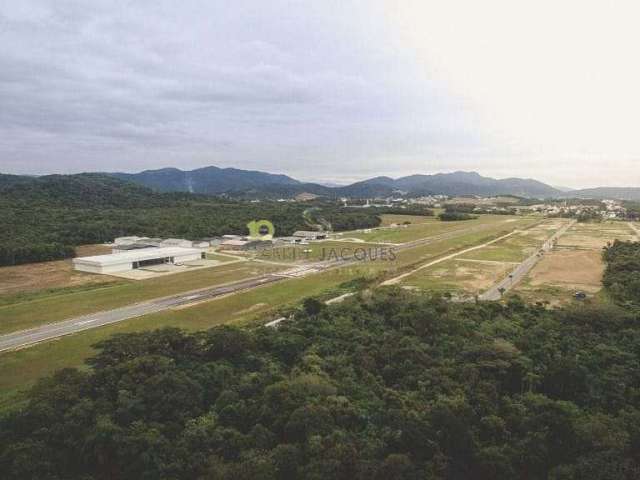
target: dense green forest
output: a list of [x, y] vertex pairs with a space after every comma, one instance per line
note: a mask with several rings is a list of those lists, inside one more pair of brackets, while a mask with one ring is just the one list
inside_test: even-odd
[[441, 221], [460, 221], [469, 220], [477, 218], [477, 216], [472, 215], [468, 213], [452, 210], [447, 210], [437, 215]]
[[636, 242], [627, 242], [616, 240], [604, 249], [603, 257], [607, 265], [603, 279], [603, 283], [608, 290], [611, 296], [619, 302], [623, 303], [629, 306], [640, 306], [640, 243]]
[[[182, 237], [192, 239], [228, 234], [248, 234], [246, 224], [253, 220], [268, 219], [275, 224], [277, 235], [289, 235], [296, 230], [307, 228], [302, 213], [310, 205], [303, 203], [264, 201], [257, 203], [183, 193], [157, 193], [143, 187], [100, 174], [82, 174], [78, 175], [57, 175], [35, 178], [0, 175], [0, 221], [3, 226], [0, 236], [0, 265], [11, 265], [73, 256], [73, 246], [110, 241], [119, 236], [134, 235], [157, 237]], [[379, 215], [386, 209], [354, 209], [342, 208], [331, 202], [316, 202], [321, 208], [326, 209], [326, 216], [336, 230], [373, 227], [380, 224]]]
[[[6, 479], [385, 479], [556, 479], [637, 479], [640, 475], [640, 321], [636, 310], [584, 304], [562, 309], [548, 309], [541, 305], [526, 305], [516, 298], [506, 303], [454, 303], [393, 288], [361, 292], [358, 297], [330, 307], [308, 298], [293, 317], [276, 328], [244, 329], [226, 326], [191, 334], [174, 329], [117, 335], [97, 345], [98, 354], [88, 362], [90, 370], [66, 370], [43, 380], [27, 394], [27, 406], [5, 414], [0, 423], [0, 470]], [[607, 271], [613, 289], [623, 264], [637, 271], [638, 244], [617, 244], [604, 253], [613, 266]], [[626, 302], [627, 294], [616, 296]]]

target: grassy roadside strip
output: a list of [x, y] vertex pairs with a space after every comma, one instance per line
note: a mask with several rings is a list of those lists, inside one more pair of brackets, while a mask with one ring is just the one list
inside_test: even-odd
[[29, 300], [25, 302], [0, 307], [0, 333], [8, 333], [66, 319], [72, 317], [111, 309], [154, 298], [158, 298], [186, 291], [213, 286], [248, 278], [257, 272], [266, 273], [279, 270], [286, 267], [250, 262], [242, 262], [177, 274], [171, 277], [171, 281], [164, 277], [137, 282], [115, 284], [96, 289], [78, 291]]

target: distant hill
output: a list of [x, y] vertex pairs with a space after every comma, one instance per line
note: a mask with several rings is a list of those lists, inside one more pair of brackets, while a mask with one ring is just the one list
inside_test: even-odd
[[304, 183], [285, 175], [279, 175], [262, 172], [212, 166], [189, 171], [185, 171], [173, 168], [146, 171], [138, 173], [111, 173], [112, 176], [137, 183], [161, 192], [176, 191], [198, 193], [213, 195], [226, 194], [239, 197], [260, 198], [294, 197], [299, 194], [306, 193], [334, 198], [339, 197], [386, 197], [401, 193], [412, 196], [435, 194], [458, 195], [515, 195], [525, 197], [549, 197], [561, 195], [561, 191], [544, 183], [531, 179], [512, 178], [499, 180], [482, 176], [475, 172], [459, 172], [430, 175], [413, 175], [395, 179], [388, 177], [377, 177], [344, 186], [330, 187], [314, 183]]
[[388, 196], [398, 192], [413, 196], [435, 194], [454, 195], [481, 195], [485, 196], [498, 195], [513, 195], [525, 197], [549, 197], [558, 195], [560, 191], [539, 181], [528, 179], [512, 178], [499, 180], [482, 176], [475, 172], [455, 172], [430, 175], [413, 175], [394, 179], [387, 177], [378, 177], [336, 189], [334, 189], [344, 196]]
[[110, 175], [120, 179], [134, 182], [162, 192], [174, 191], [209, 194], [218, 194], [232, 192], [242, 192], [254, 189], [260, 190], [262, 187], [276, 185], [286, 187], [301, 185], [300, 182], [285, 175], [229, 168], [221, 168], [210, 166], [189, 171], [185, 171], [175, 168], [167, 168], [156, 170], [149, 170], [138, 173], [110, 173]]
[[[165, 205], [170, 198], [166, 196], [162, 196], [150, 189], [143, 186], [121, 180], [108, 175], [95, 173], [85, 173], [69, 175], [49, 175], [37, 177], [0, 174], [0, 204], [13, 204], [24, 203], [28, 206], [41, 205], [87, 208], [94, 207], [147, 207]], [[171, 195], [171, 199], [177, 196]]]
[[563, 197], [571, 198], [594, 199], [612, 199], [625, 200], [640, 201], [640, 188], [636, 187], [597, 187], [599, 188], [594, 188], [575, 190], [570, 191], [563, 194]]

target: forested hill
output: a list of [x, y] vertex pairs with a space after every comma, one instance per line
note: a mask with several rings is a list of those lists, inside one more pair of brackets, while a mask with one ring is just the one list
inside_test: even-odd
[[14, 206], [19, 205], [30, 206], [41, 205], [88, 208], [93, 207], [115, 207], [119, 208], [160, 206], [175, 204], [177, 200], [189, 198], [181, 194], [161, 195], [146, 187], [133, 183], [123, 181], [107, 175], [86, 173], [71, 175], [52, 175], [36, 177], [5, 175], [0, 175], [0, 201], [4, 205]]
[[133, 235], [156, 237], [182, 237], [192, 239], [229, 234], [248, 234], [246, 224], [253, 220], [268, 219], [274, 223], [277, 235], [290, 235], [296, 230], [309, 228], [302, 214], [311, 204], [321, 208], [321, 215], [333, 225], [336, 230], [374, 227], [380, 224], [379, 214], [385, 210], [369, 209], [345, 209], [331, 202], [312, 204], [266, 201], [255, 203], [187, 193], [159, 193], [138, 185], [100, 174], [81, 174], [38, 177], [0, 176], [0, 223], [4, 226], [0, 232], [0, 266], [73, 257], [75, 245], [109, 242], [118, 236]]
[[213, 166], [209, 166], [189, 171], [185, 171], [175, 168], [167, 168], [155, 170], [148, 170], [138, 173], [115, 173], [109, 174], [117, 178], [138, 183], [162, 192], [173, 192], [178, 191], [213, 195], [232, 192], [240, 192], [267, 187], [279, 186], [284, 187], [294, 187], [302, 183], [285, 175], [231, 168], [221, 168]]
[[496, 179], [482, 176], [475, 172], [457, 172], [428, 175], [412, 175], [394, 179], [387, 177], [377, 177], [340, 187], [328, 187], [314, 183], [304, 183], [284, 175], [277, 175], [263, 172], [211, 166], [190, 171], [171, 168], [144, 171], [139, 173], [115, 173], [111, 175], [152, 188], [157, 191], [181, 191], [215, 195], [224, 194], [248, 198], [268, 198], [291, 197], [304, 192], [331, 198], [347, 197], [360, 198], [387, 197], [401, 193], [412, 196], [433, 194], [458, 195], [514, 195], [539, 198], [558, 196], [561, 191], [536, 180], [516, 178]]

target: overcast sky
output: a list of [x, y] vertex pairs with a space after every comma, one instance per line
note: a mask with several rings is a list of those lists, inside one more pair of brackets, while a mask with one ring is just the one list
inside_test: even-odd
[[524, 1], [334, 0], [298, 1], [262, 0], [144, 1], [0, 0], [0, 172], [35, 174], [92, 171], [136, 171], [171, 166], [187, 169], [208, 165], [229, 166], [288, 174], [303, 180], [348, 182], [372, 176], [471, 170], [495, 177], [522, 176], [570, 187], [605, 185], [636, 186], [640, 183], [640, 63], [638, 57], [640, 8], [632, 1]]

